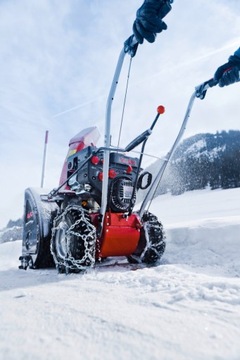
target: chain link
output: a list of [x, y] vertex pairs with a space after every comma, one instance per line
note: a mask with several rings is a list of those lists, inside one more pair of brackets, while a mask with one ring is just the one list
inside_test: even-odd
[[[87, 212], [81, 206], [75, 205], [69, 205], [54, 221], [52, 232], [51, 247], [50, 247], [53, 258], [56, 265], [59, 269], [65, 269], [66, 273], [72, 270], [85, 270], [86, 268], [93, 267], [95, 263], [96, 239], [96, 229], [94, 225], [90, 223], [90, 219], [86, 216]], [[73, 212], [77, 216], [77, 220], [65, 231], [64, 236], [64, 242], [66, 245], [66, 255], [65, 257], [57, 255], [56, 244], [56, 238], [57, 232], [67, 225], [66, 216], [69, 212]], [[79, 239], [74, 241], [82, 242], [82, 246], [84, 250], [84, 254], [80, 259], [76, 259], [73, 255], [71, 249], [71, 241], [73, 241], [73, 235]]]

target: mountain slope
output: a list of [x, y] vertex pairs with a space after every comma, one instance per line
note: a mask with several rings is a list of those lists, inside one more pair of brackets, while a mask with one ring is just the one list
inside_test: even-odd
[[[204, 189], [209, 185], [211, 189], [224, 188], [231, 188], [240, 187], [240, 131], [230, 130], [228, 132], [224, 131], [213, 134], [206, 133], [204, 134], [197, 134], [186, 139], [177, 147], [163, 177], [161, 184], [157, 190], [156, 195], [168, 192], [177, 195], [190, 190]], [[158, 160], [147, 169], [154, 174], [155, 174], [162, 164], [162, 160]], [[139, 198], [142, 199], [143, 194], [140, 194]]]

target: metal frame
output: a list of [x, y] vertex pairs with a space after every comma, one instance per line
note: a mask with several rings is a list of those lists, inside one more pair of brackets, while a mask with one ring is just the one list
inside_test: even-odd
[[122, 68], [124, 60], [126, 54], [128, 54], [132, 57], [135, 56], [137, 50], [138, 44], [136, 39], [133, 34], [125, 41], [124, 46], [120, 53], [115, 71], [112, 82], [107, 101], [106, 109], [105, 124], [105, 128], [104, 145], [106, 149], [104, 150], [103, 165], [103, 177], [102, 192], [100, 214], [102, 216], [101, 223], [101, 230], [103, 226], [104, 217], [106, 210], [107, 206], [108, 184], [108, 178], [109, 164], [110, 150], [109, 150], [111, 143], [111, 115], [112, 105], [114, 98], [115, 93]]
[[[103, 174], [102, 192], [100, 213], [102, 217], [101, 220], [100, 232], [102, 231], [105, 213], [106, 214], [108, 190], [108, 179], [109, 163], [111, 140], [111, 115], [112, 105], [119, 78], [126, 53], [128, 53], [131, 57], [135, 56], [138, 45], [136, 38], [132, 35], [125, 41], [124, 46], [120, 53], [111, 86], [107, 101], [105, 123], [104, 153]], [[218, 84], [219, 83], [212, 78], [196, 87], [194, 92], [190, 98], [186, 112], [181, 127], [172, 147], [165, 157], [164, 162], [160, 169], [149, 190], [141, 206], [139, 214], [140, 218], [141, 218], [146, 208], [148, 203], [152, 198], [161, 180], [167, 166], [171, 158], [185, 131], [195, 98], [204, 99], [207, 89]]]
[[186, 128], [187, 124], [195, 99], [196, 98], [204, 99], [206, 92], [209, 88], [214, 86], [219, 83], [213, 79], [211, 79], [196, 87], [193, 93], [190, 98], [184, 118], [180, 129], [178, 134], [172, 147], [165, 157], [164, 161], [157, 174], [146, 196], [141, 205], [139, 213], [141, 219], [149, 201], [151, 201], [158, 186], [159, 185], [164, 173], [167, 166], [176, 149], [177, 146], [182, 138]]

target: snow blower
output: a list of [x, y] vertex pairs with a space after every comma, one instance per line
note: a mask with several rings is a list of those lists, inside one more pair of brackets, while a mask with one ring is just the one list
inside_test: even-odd
[[[96, 144], [99, 138], [99, 133], [97, 127], [90, 127], [81, 131], [70, 140], [68, 153], [62, 169], [59, 186], [48, 193], [42, 193], [42, 189], [27, 188], [25, 191], [24, 204], [22, 253], [19, 259], [21, 262], [20, 269], [49, 267], [55, 265], [60, 273], [80, 272], [96, 265], [111, 257], [126, 257], [130, 263], [153, 265], [159, 262], [165, 250], [165, 237], [162, 224], [154, 214], [150, 213], [147, 207], [151, 201], [164, 173], [165, 169], [185, 130], [194, 99], [203, 96], [209, 86], [217, 85], [211, 80], [197, 87], [190, 100], [181, 128], [173, 145], [166, 157], [154, 180], [149, 172], [142, 169], [142, 160], [146, 143], [154, 128], [160, 115], [164, 114], [164, 106], [158, 106], [156, 116], [150, 127], [132, 141], [124, 148], [111, 146], [111, 107], [125, 55], [135, 56], [138, 45], [133, 34], [125, 43], [118, 60], [107, 102], [104, 146], [97, 148]], [[138, 189], [149, 189], [145, 198], [142, 203], [140, 210], [135, 210], [136, 196]], [[136, 157], [131, 157], [127, 154], [141, 144], [140, 156]]]

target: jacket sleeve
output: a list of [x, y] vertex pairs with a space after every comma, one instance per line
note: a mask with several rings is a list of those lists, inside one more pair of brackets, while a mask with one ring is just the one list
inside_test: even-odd
[[240, 47], [234, 52], [234, 56], [236, 56], [240, 58]]

